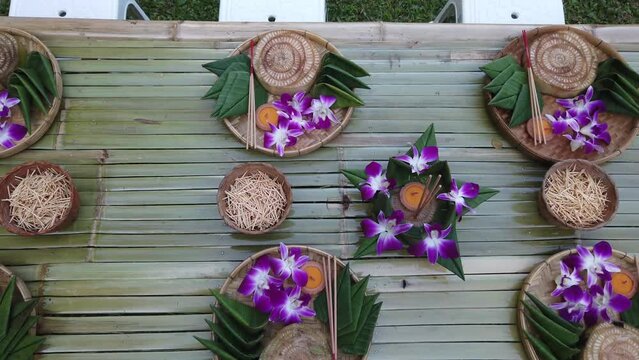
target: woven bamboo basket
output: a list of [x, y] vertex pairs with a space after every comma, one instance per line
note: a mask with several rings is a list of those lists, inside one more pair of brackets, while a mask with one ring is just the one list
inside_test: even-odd
[[[17, 40], [18, 46], [18, 52], [22, 58], [30, 51], [38, 51], [47, 57], [51, 62], [55, 77], [57, 96], [53, 99], [52, 104], [47, 113], [43, 113], [35, 107], [32, 107], [31, 118], [32, 133], [27, 135], [13, 147], [6, 149], [0, 146], [0, 158], [5, 158], [18, 153], [28, 148], [44, 136], [57, 117], [62, 101], [63, 85], [60, 67], [55, 57], [47, 47], [36, 37], [24, 31], [12, 28], [0, 28], [0, 33], [11, 35]], [[19, 106], [15, 106], [11, 110], [12, 114], [10, 122], [24, 125], [24, 118]]]
[[[613, 180], [603, 169], [589, 161], [583, 160], [566, 160], [555, 164], [546, 172], [538, 197], [538, 208], [541, 215], [549, 222], [560, 227], [578, 230], [593, 230], [598, 229], [611, 222], [618, 209], [619, 201], [619, 196], [617, 188]], [[607, 189], [607, 194], [609, 202], [603, 214], [603, 221], [594, 224], [588, 227], [579, 227], [571, 224], [554, 213], [548, 206], [544, 190], [548, 179], [553, 173], [569, 168], [574, 167], [578, 170], [583, 170], [594, 178], [603, 181]]]
[[[566, 257], [577, 253], [575, 248], [570, 250], [565, 250], [553, 255], [535, 267], [524, 281], [522, 288], [518, 296], [517, 313], [517, 323], [519, 330], [519, 334], [525, 351], [531, 360], [541, 360], [534, 350], [530, 342], [523, 333], [524, 330], [531, 333], [536, 334], [535, 329], [529, 325], [524, 315], [524, 308], [522, 303], [527, 297], [525, 292], [529, 292], [546, 304], [552, 304], [560, 301], [560, 297], [553, 297], [549, 294], [556, 288], [555, 280], [560, 274], [560, 261]], [[638, 272], [634, 259], [625, 253], [613, 249], [613, 255], [610, 261], [633, 274], [637, 278]]]
[[[493, 121], [502, 135], [525, 154], [539, 161], [552, 163], [570, 159], [584, 159], [600, 164], [618, 156], [629, 147], [639, 131], [639, 118], [618, 114], [604, 112], [599, 115], [599, 120], [608, 124], [608, 130], [612, 138], [611, 144], [604, 147], [604, 153], [595, 152], [587, 154], [580, 150], [572, 152], [570, 148], [570, 141], [560, 136], [554, 136], [547, 144], [535, 146], [532, 136], [527, 132], [525, 123], [510, 129], [509, 124], [511, 116], [511, 111], [487, 105], [494, 96], [485, 90], [484, 95], [489, 116]], [[609, 44], [587, 32], [568, 26], [557, 25], [537, 28], [528, 32], [529, 43], [533, 43], [537, 37], [559, 31], [568, 31], [580, 36], [589, 42], [595, 49], [597, 61], [600, 62], [612, 57], [623, 61], [623, 57], [613, 48]], [[525, 55], [521, 37], [517, 36], [496, 55], [496, 59], [511, 54], [521, 65], [525, 67]], [[543, 97], [544, 103], [542, 114], [553, 114], [562, 107], [555, 103], [556, 97], [544, 93]]]
[[[9, 171], [0, 182], [0, 224], [10, 232], [23, 236], [32, 236], [55, 232], [63, 229], [72, 223], [77, 218], [80, 207], [80, 198], [76, 187], [69, 173], [59, 166], [51, 163], [41, 161], [26, 163], [18, 166]], [[50, 169], [64, 176], [70, 184], [71, 196], [71, 205], [57, 222], [54, 226], [44, 231], [36, 232], [29, 232], [11, 223], [10, 207], [8, 201], [3, 201], [9, 197], [8, 186], [14, 186], [20, 183], [20, 179], [38, 168], [40, 171]]]
[[618, 325], [607, 323], [603, 323], [598, 325], [593, 329], [582, 353], [582, 360], [630, 360], [639, 358], [639, 330], [627, 325]]
[[[30, 292], [27, 286], [22, 279], [16, 276], [16, 288], [18, 292], [14, 294], [13, 302], [24, 301], [30, 300], [32, 297]], [[0, 294], [2, 294], [6, 288], [8, 283], [13, 275], [16, 275], [6, 267], [0, 264]], [[32, 335], [36, 335], [37, 327], [36, 325], [28, 331]], [[31, 315], [36, 316], [36, 310], [34, 309]]]
[[[227, 225], [240, 232], [249, 235], [258, 235], [267, 233], [275, 229], [280, 226], [289, 214], [292, 206], [293, 198], [291, 186], [284, 174], [272, 165], [264, 163], [248, 163], [235, 166], [223, 179], [219, 186], [217, 196], [218, 211]], [[247, 230], [237, 226], [233, 220], [229, 218], [226, 211], [227, 205], [225, 198], [226, 192], [234, 182], [236, 178], [256, 171], [260, 171], [268, 175], [282, 185], [287, 202], [284, 212], [278, 222], [270, 228], [261, 231], [255, 230]]]
[[[237, 291], [246, 274], [254, 264], [256, 260], [265, 255], [275, 256], [279, 256], [279, 247], [270, 247], [254, 254], [242, 262], [231, 272], [221, 288], [221, 292], [246, 304], [253, 306], [252, 299], [239, 294]], [[310, 260], [321, 263], [323, 259], [331, 260], [335, 257], [321, 250], [306, 246], [293, 246], [301, 249], [303, 255], [309, 256]], [[269, 323], [266, 328], [264, 339], [261, 344], [268, 344], [284, 326], [280, 324]], [[320, 322], [314, 319], [304, 319], [304, 324], [308, 324], [309, 327], [314, 327], [321, 331], [328, 333], [328, 329]], [[356, 356], [340, 353], [338, 353], [338, 359], [343, 360], [365, 360], [369, 356]], [[346, 264], [336, 257], [338, 269], [343, 269]], [[351, 273], [351, 277], [353, 281], [359, 281], [358, 277]], [[215, 322], [215, 315], [211, 321]], [[219, 359], [215, 355], [214, 360]]]
[[[334, 139], [348, 124], [351, 118], [354, 108], [351, 107], [334, 110], [335, 115], [339, 121], [339, 124], [334, 124], [328, 129], [323, 130], [317, 129], [309, 133], [306, 133], [298, 138], [296, 146], [286, 147], [284, 154], [285, 157], [294, 157], [310, 153]], [[314, 45], [315, 49], [320, 60], [328, 52], [340, 54], [339, 50], [332, 44], [318, 35], [306, 31], [296, 30], [285, 30], [303, 37], [310, 43]], [[246, 143], [247, 123], [248, 115], [243, 115], [235, 117], [223, 119], [226, 125], [235, 137], [237, 137], [242, 143]], [[259, 45], [260, 39], [270, 34], [270, 32], [266, 32], [246, 41], [233, 51], [229, 56], [234, 56], [242, 53], [246, 53], [250, 48], [251, 39], [256, 45], [256, 50]], [[257, 131], [257, 143], [256, 150], [269, 155], [278, 156], [276, 148], [267, 148], [263, 146], [264, 131], [256, 127]], [[279, 90], [269, 89], [269, 86], [265, 86], [269, 92], [268, 103], [278, 99], [276, 95], [287, 91], [287, 89]], [[316, 74], [311, 77], [315, 79]]]

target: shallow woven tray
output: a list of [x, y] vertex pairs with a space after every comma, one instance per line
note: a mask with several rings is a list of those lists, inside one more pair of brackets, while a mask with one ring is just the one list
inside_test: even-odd
[[[560, 297], [553, 297], [549, 294], [556, 288], [555, 278], [560, 275], [559, 263], [566, 256], [577, 253], [575, 248], [570, 250], [565, 250], [553, 255], [535, 267], [524, 281], [522, 288], [518, 296], [517, 311], [517, 324], [521, 341], [529, 359], [534, 360], [539, 360], [541, 359], [535, 352], [530, 341], [524, 336], [523, 329], [534, 334], [535, 330], [526, 322], [522, 301], [527, 298], [525, 291], [530, 292], [546, 304], [552, 304], [560, 301]], [[638, 274], [634, 259], [625, 253], [613, 249], [613, 256], [610, 261], [628, 271], [636, 277]]]
[[636, 359], [639, 355], [639, 331], [633, 327], [625, 324], [621, 326], [608, 323], [603, 323], [596, 326], [590, 335], [582, 353], [582, 360], [615, 360]]
[[[620, 155], [625, 149], [629, 147], [639, 131], [639, 119], [620, 114], [602, 113], [599, 116], [600, 121], [607, 123], [612, 140], [611, 144], [605, 147], [602, 154], [595, 152], [586, 155], [581, 148], [573, 153], [570, 149], [570, 142], [561, 136], [554, 136], [547, 144], [534, 146], [533, 138], [527, 133], [525, 123], [513, 128], [509, 127], [511, 111], [487, 105], [488, 114], [504, 137], [526, 154], [534, 159], [545, 162], [556, 162], [568, 159], [583, 159], [592, 161], [596, 163], [602, 163]], [[533, 42], [536, 37], [545, 33], [566, 30], [574, 32], [580, 35], [590, 42], [597, 50], [599, 62], [611, 57], [623, 60], [622, 56], [608, 44], [589, 33], [572, 27], [557, 25], [537, 28], [528, 32], [529, 43]], [[524, 50], [521, 37], [517, 36], [502, 50], [495, 57], [500, 58], [506, 55], [512, 55], [521, 65], [525, 67], [523, 60]], [[541, 114], [552, 114], [561, 107], [555, 103], [556, 98], [548, 95], [543, 94], [544, 106]], [[492, 99], [493, 95], [483, 90], [486, 104]]]
[[[13, 302], [23, 301], [30, 300], [32, 297], [30, 292], [28, 288], [24, 282], [21, 278], [16, 276], [16, 288], [19, 292], [14, 293], [14, 297]], [[5, 290], [7, 285], [14, 273], [6, 267], [0, 264], [0, 290], [1, 288], [0, 294]], [[31, 335], [35, 335], [37, 328], [37, 324], [32, 327], [29, 332]], [[34, 309], [31, 315], [36, 316], [36, 310]], [[18, 295], [16, 298], [16, 294]]]
[[[538, 208], [540, 213], [545, 219], [551, 223], [561, 227], [579, 230], [593, 230], [598, 229], [611, 222], [618, 209], [619, 201], [619, 196], [617, 188], [613, 180], [603, 169], [589, 161], [583, 160], [567, 160], [554, 164], [546, 173], [539, 192], [538, 199]], [[609, 201], [610, 201], [603, 214], [604, 221], [587, 227], [579, 227], [570, 225], [563, 220], [557, 217], [548, 207], [544, 190], [546, 182], [550, 175], [558, 171], [568, 168], [576, 165], [576, 169], [584, 169], [590, 175], [597, 179], [601, 179], [605, 184]]]
[[[223, 179], [219, 186], [217, 196], [218, 211], [226, 224], [239, 232], [250, 235], [256, 235], [268, 233], [280, 226], [289, 214], [292, 206], [293, 198], [291, 186], [284, 174], [272, 165], [263, 163], [248, 163], [235, 166]], [[235, 179], [248, 173], [256, 172], [261, 171], [281, 184], [285, 195], [287, 199], [287, 204], [283, 213], [280, 219], [276, 224], [269, 228], [261, 231], [255, 230], [252, 231], [240, 228], [230, 219], [226, 213], [227, 204], [225, 200], [226, 191], [229, 190]]]
[[[51, 62], [55, 77], [57, 95], [53, 100], [52, 104], [49, 110], [46, 114], [41, 112], [34, 106], [32, 107], [31, 118], [32, 133], [27, 135], [13, 147], [9, 149], [0, 146], [0, 158], [5, 158], [18, 153], [28, 148], [44, 136], [49, 128], [55, 120], [61, 105], [63, 90], [63, 86], [61, 72], [59, 65], [55, 57], [47, 47], [36, 37], [24, 31], [12, 28], [0, 28], [0, 32], [7, 33], [15, 37], [18, 43], [19, 50], [19, 54], [24, 55], [31, 51], [38, 51], [47, 57]], [[24, 120], [19, 104], [11, 108], [12, 115], [11, 122], [24, 125]]]
[[[20, 165], [14, 168], [5, 175], [0, 182], [0, 223], [7, 231], [24, 236], [32, 236], [55, 232], [60, 230], [71, 224], [77, 218], [80, 207], [80, 198], [76, 187], [69, 173], [57, 165], [41, 161], [43, 162], [31, 162]], [[11, 185], [17, 185], [20, 181], [15, 177], [24, 177], [28, 173], [36, 169], [44, 170], [51, 169], [65, 176], [70, 184], [71, 196], [71, 205], [60, 220], [52, 227], [46, 231], [34, 232], [27, 231], [11, 223], [10, 207], [8, 201], [3, 201], [9, 197], [8, 188]]]
[[[309, 133], [306, 133], [298, 138], [295, 146], [285, 148], [284, 157], [293, 157], [307, 154], [319, 148], [324, 144], [329, 142], [337, 136], [348, 124], [352, 115], [353, 107], [334, 110], [336, 117], [340, 120], [340, 124], [334, 124], [327, 130], [317, 129]], [[326, 52], [331, 52], [336, 54], [340, 54], [339, 50], [328, 41], [317, 35], [306, 31], [296, 30], [288, 30], [302, 35], [316, 45], [321, 59]], [[246, 144], [247, 120], [247, 114], [241, 116], [223, 119], [229, 129], [242, 143]], [[276, 148], [265, 148], [263, 145], [264, 131], [256, 127], [257, 144], [256, 150], [271, 155], [278, 156]], [[268, 33], [264, 33], [246, 41], [233, 51], [229, 56], [234, 56], [247, 51], [250, 47], [251, 40], [257, 43], [261, 37]], [[269, 94], [269, 103], [276, 99], [273, 94]]]
[[[247, 304], [253, 306], [252, 299], [239, 294], [237, 290], [249, 269], [251, 268], [256, 260], [264, 255], [279, 256], [279, 247], [272, 247], [254, 254], [245, 260], [232, 271], [221, 288], [221, 292]], [[333, 256], [325, 252], [318, 249], [306, 246], [289, 246], [289, 248], [300, 248], [303, 255], [309, 256], [311, 261], [315, 261], [321, 264], [323, 258], [332, 260]], [[275, 324], [269, 323], [266, 328], [263, 344], [267, 343], [275, 335], [277, 331], [283, 328], [282, 324]], [[337, 359], [346, 360], [360, 360], [367, 359], [367, 356], [354, 356], [340, 353]], [[337, 257], [338, 268], [341, 269], [346, 265]], [[315, 319], [305, 319], [304, 322], [314, 323], [320, 323]], [[351, 277], [353, 281], [359, 281], [358, 277], [351, 272]], [[213, 316], [213, 322], [215, 322], [215, 316]], [[219, 359], [215, 355], [213, 359]]]

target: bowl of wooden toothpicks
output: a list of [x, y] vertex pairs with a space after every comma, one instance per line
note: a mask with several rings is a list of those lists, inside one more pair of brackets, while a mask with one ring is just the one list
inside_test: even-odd
[[34, 236], [59, 231], [73, 222], [78, 215], [80, 204], [79, 194], [69, 174], [59, 166], [45, 162], [29, 162], [16, 167], [6, 174], [0, 182], [0, 222], [7, 231], [24, 236]]
[[288, 216], [292, 203], [292, 194], [291, 187], [286, 178], [280, 171], [271, 165], [262, 163], [247, 163], [236, 167], [223, 178], [218, 190], [217, 199], [219, 212], [226, 224], [242, 233], [252, 235], [264, 234], [278, 227]]
[[538, 199], [540, 214], [550, 222], [561, 227], [579, 230], [593, 230], [603, 227], [613, 219], [618, 207], [618, 192], [614, 182], [604, 170], [590, 161], [576, 159], [563, 161], [555, 164], [546, 173]]

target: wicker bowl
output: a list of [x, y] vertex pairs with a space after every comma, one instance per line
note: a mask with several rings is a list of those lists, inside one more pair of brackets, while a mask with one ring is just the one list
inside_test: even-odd
[[[57, 165], [46, 162], [30, 162], [18, 166], [14, 168], [8, 173], [4, 177], [0, 182], [0, 222], [7, 231], [24, 236], [32, 236], [55, 232], [60, 230], [71, 224], [78, 216], [80, 205], [80, 198], [76, 187], [69, 173]], [[9, 197], [8, 187], [17, 185], [21, 180], [17, 178], [22, 178], [36, 169], [43, 170], [50, 169], [64, 176], [70, 184], [71, 196], [71, 205], [53, 227], [43, 231], [35, 232], [29, 232], [11, 223], [10, 207], [8, 201], [3, 201]]]
[[[549, 222], [560, 227], [578, 230], [593, 230], [601, 228], [610, 222], [613, 218], [617, 211], [619, 203], [619, 194], [614, 182], [610, 176], [601, 168], [590, 161], [582, 160], [567, 160], [554, 164], [546, 173], [538, 197], [538, 206], [540, 214]], [[606, 208], [603, 215], [603, 220], [588, 227], [580, 227], [569, 224], [565, 220], [560, 218], [552, 212], [547, 203], [546, 196], [544, 190], [547, 180], [553, 173], [573, 166], [578, 170], [583, 169], [588, 174], [595, 178], [603, 181], [607, 189], [607, 195], [609, 200], [609, 204]]]
[[[250, 235], [257, 235], [267, 233], [280, 226], [289, 214], [292, 205], [293, 197], [291, 187], [284, 174], [272, 165], [263, 163], [248, 163], [235, 166], [223, 179], [219, 186], [217, 196], [218, 211], [226, 224], [239, 232]], [[268, 175], [282, 185], [287, 201], [284, 211], [279, 220], [276, 224], [269, 228], [264, 230], [248, 230], [238, 227], [228, 216], [226, 212], [227, 206], [225, 198], [226, 191], [230, 189], [231, 185], [235, 182], [236, 178], [256, 171], [260, 171]]]
[[[536, 353], [530, 342], [524, 334], [524, 330], [531, 333], [535, 333], [534, 329], [527, 321], [524, 315], [524, 308], [522, 302], [527, 298], [525, 292], [528, 292], [539, 298], [544, 304], [552, 304], [560, 301], [560, 297], [552, 297], [551, 293], [555, 288], [555, 278], [560, 275], [560, 261], [566, 257], [577, 253], [576, 249], [562, 251], [550, 257], [536, 266], [524, 281], [522, 288], [518, 296], [517, 313], [517, 323], [523, 347], [530, 360], [538, 360], [542, 359]], [[630, 272], [636, 277], [638, 276], [638, 270], [634, 259], [622, 251], [613, 250], [613, 255], [609, 260], [613, 263]]]
[[[0, 158], [6, 158], [22, 151], [28, 148], [35, 143], [46, 134], [49, 128], [55, 120], [59, 111], [62, 101], [63, 85], [60, 67], [54, 55], [39, 39], [27, 32], [13, 28], [0, 28], [0, 33], [8, 34], [16, 39], [18, 46], [18, 53], [24, 53], [32, 51], [37, 51], [41, 53], [50, 60], [55, 78], [57, 96], [53, 99], [52, 104], [47, 113], [43, 113], [35, 108], [31, 111], [31, 117], [32, 133], [27, 135], [14, 146], [8, 149], [0, 147]], [[10, 121], [19, 124], [24, 125], [24, 119], [20, 106], [16, 106], [11, 109], [12, 115]], [[7, 85], [3, 83], [3, 88]]]

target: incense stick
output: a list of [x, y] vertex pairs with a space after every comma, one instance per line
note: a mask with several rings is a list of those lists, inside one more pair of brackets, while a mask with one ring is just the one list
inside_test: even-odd
[[253, 62], [254, 52], [254, 42], [255, 41], [251, 40], [250, 45], [250, 66], [249, 89], [248, 109], [247, 134], [247, 148], [256, 148], [256, 115], [255, 111], [254, 72]]
[[544, 127], [542, 121], [544, 121], [542, 115], [537, 95], [537, 91], [531, 64], [527, 35], [526, 31], [522, 29], [522, 36], [524, 44], [524, 48], [526, 55], [526, 64], [528, 76], [528, 83], [530, 91], [530, 98], [533, 127], [533, 135], [534, 145], [547, 143]]
[[424, 190], [422, 194], [422, 199], [428, 190], [428, 196], [422, 201], [421, 199], [418, 207], [414, 214], [415, 220], [423, 210], [435, 197], [442, 187], [443, 186], [439, 185], [442, 176], [439, 174], [436, 179], [431, 188], [430, 183], [433, 175], [429, 175], [427, 182], [426, 182]]
[[[326, 257], [323, 257], [322, 259], [324, 280], [325, 278], [326, 280], [325, 292], [327, 301], [328, 325], [329, 329], [331, 353], [333, 356], [336, 352], [334, 348], [333, 335], [333, 322], [334, 324], [333, 314], [332, 293], [332, 289], [331, 281], [330, 270], [327, 266], [327, 261]], [[330, 258], [328, 264], [330, 267]]]
[[332, 290], [333, 296], [333, 309], [334, 313], [333, 332], [333, 340], [334, 356], [334, 360], [337, 360], [337, 355], [338, 351], [337, 344], [337, 329], [338, 319], [337, 296], [337, 291], [336, 289], [338, 285], [337, 282], [337, 260], [335, 256], [333, 256], [333, 286]]

